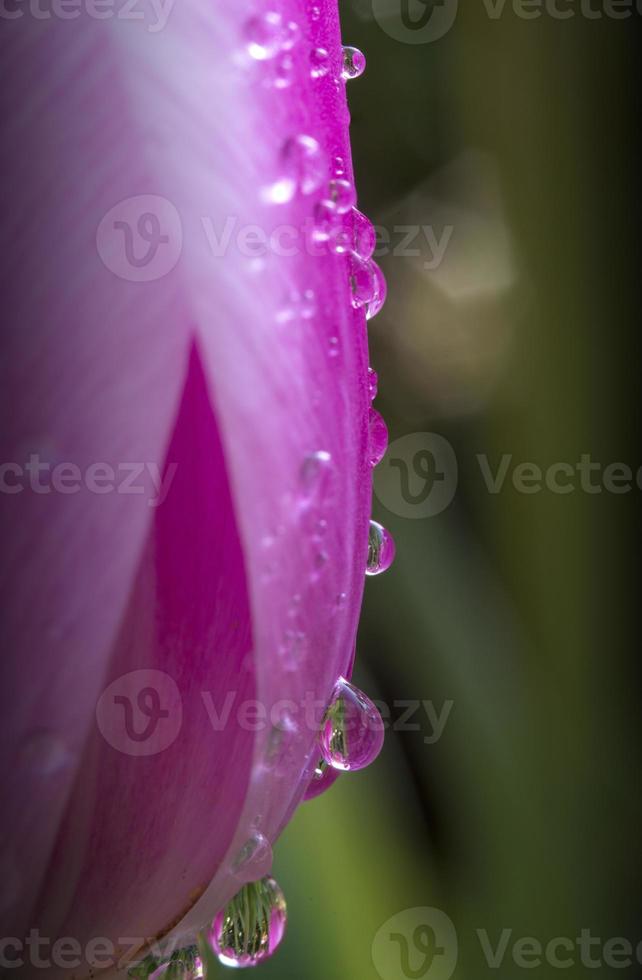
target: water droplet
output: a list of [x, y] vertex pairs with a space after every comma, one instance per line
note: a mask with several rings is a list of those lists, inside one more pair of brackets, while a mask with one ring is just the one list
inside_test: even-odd
[[317, 21], [320, 17], [321, 13], [320, 6], [314, 5], [311, 9], [310, 13], [312, 21]]
[[287, 614], [288, 618], [293, 619], [297, 617], [300, 613], [302, 597], [299, 593], [294, 594], [289, 602]]
[[307, 501], [313, 496], [319, 496], [323, 490], [327, 488], [332, 467], [332, 457], [329, 452], [322, 450], [310, 454], [306, 456], [300, 468], [299, 481], [302, 498]]
[[352, 79], [362, 75], [366, 66], [366, 59], [363, 53], [359, 49], [349, 46], [344, 46], [343, 51], [343, 65], [341, 75], [344, 80]]
[[317, 309], [316, 296], [313, 289], [306, 289], [301, 293], [295, 290], [290, 295], [284, 306], [276, 315], [277, 322], [282, 323], [288, 323], [299, 319], [304, 320], [310, 320], [316, 315]]
[[366, 571], [366, 575], [373, 576], [380, 574], [389, 568], [395, 558], [395, 547], [393, 539], [389, 532], [381, 525], [371, 519], [369, 527], [368, 552]]
[[369, 259], [372, 255], [376, 246], [376, 232], [374, 226], [366, 216], [356, 208], [353, 209], [353, 247], [356, 254], [363, 259]]
[[375, 276], [374, 265], [370, 260], [366, 261], [353, 254], [350, 260], [350, 282], [352, 294], [352, 304], [356, 309], [371, 303], [375, 298], [377, 285]]
[[369, 367], [368, 370], [368, 386], [371, 402], [376, 398], [378, 390], [378, 377], [377, 373], [373, 368]]
[[351, 182], [343, 178], [336, 178], [329, 182], [327, 194], [327, 200], [333, 205], [339, 214], [344, 214], [350, 212], [356, 201], [356, 194], [354, 186]]
[[353, 233], [348, 223], [344, 222], [330, 235], [329, 242], [329, 246], [330, 250], [337, 254], [346, 254], [352, 250], [353, 240]]
[[332, 767], [341, 771], [352, 771], [361, 769], [373, 762], [382, 748], [384, 737], [384, 727], [382, 718], [374, 704], [358, 689], [342, 677], [336, 686], [320, 732], [319, 743], [323, 759]]
[[222, 964], [231, 967], [252, 967], [264, 961], [274, 953], [283, 938], [287, 921], [287, 910], [284, 895], [277, 883], [272, 877], [266, 876], [259, 881], [246, 884], [215, 918], [209, 934], [209, 940], [214, 952]]
[[320, 202], [316, 207], [314, 214], [313, 241], [327, 243], [329, 250], [338, 254], [348, 253], [352, 248], [352, 232], [342, 213], [338, 212], [334, 204], [328, 200]]
[[324, 77], [328, 73], [330, 65], [330, 57], [328, 52], [325, 48], [317, 47], [312, 50], [310, 56], [311, 71], [310, 71], [312, 78], [319, 78]]
[[380, 268], [375, 262], [371, 262], [373, 272], [374, 284], [374, 294], [371, 300], [366, 303], [366, 319], [370, 319], [376, 315], [381, 309], [385, 302], [387, 294], [387, 286], [384, 274]]
[[374, 467], [378, 465], [385, 455], [388, 444], [388, 430], [385, 421], [379, 412], [375, 409], [371, 407], [369, 415], [369, 461], [371, 466]]
[[327, 763], [324, 759], [320, 759], [302, 798], [307, 801], [315, 798], [323, 793], [332, 786], [340, 774], [339, 770], [334, 768]]
[[318, 547], [314, 549], [312, 556], [312, 569], [310, 577], [312, 581], [317, 581], [328, 565], [329, 557], [328, 553], [324, 550]]
[[255, 60], [263, 61], [272, 58], [283, 48], [283, 25], [281, 15], [273, 11], [249, 19], [245, 26], [245, 37], [248, 51]]
[[342, 156], [336, 155], [333, 160], [333, 171], [336, 176], [342, 176], [345, 172], [345, 162]]
[[340, 354], [340, 345], [339, 338], [335, 336], [329, 337], [328, 346], [328, 356], [332, 358], [337, 358]]
[[326, 158], [317, 140], [307, 134], [300, 134], [287, 140], [282, 151], [282, 158], [285, 174], [303, 194], [307, 195], [312, 193], [319, 188], [326, 178], [327, 170]]
[[341, 215], [337, 211], [334, 205], [328, 201], [322, 201], [317, 204], [314, 211], [314, 223], [313, 236], [316, 241], [321, 242], [327, 242], [342, 230], [343, 226], [343, 220]]
[[148, 980], [199, 980], [204, 977], [204, 968], [200, 958], [195, 952], [191, 951], [182, 951], [180, 955], [172, 960], [162, 964], [158, 967], [149, 975]]
[[301, 629], [295, 627], [291, 627], [284, 630], [283, 637], [278, 652], [286, 670], [298, 670], [307, 653], [308, 643], [306, 633]]
[[294, 61], [291, 54], [287, 53], [280, 56], [277, 60], [274, 71], [273, 83], [275, 88], [280, 89], [288, 88], [292, 84], [294, 73]]
[[316, 315], [317, 309], [316, 295], [313, 289], [309, 288], [304, 291], [301, 298], [300, 311], [303, 319], [311, 319]]
[[243, 846], [232, 865], [232, 875], [244, 883], [256, 881], [268, 874], [271, 869], [273, 860], [272, 850], [269, 840], [257, 830]]
[[282, 50], [291, 50], [298, 41], [301, 33], [298, 23], [296, 21], [290, 20], [283, 27], [281, 44]]

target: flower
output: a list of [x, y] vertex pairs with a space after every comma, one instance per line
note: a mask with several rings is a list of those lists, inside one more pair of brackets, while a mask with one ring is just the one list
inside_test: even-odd
[[[10, 199], [4, 308], [10, 311], [4, 391], [12, 409], [3, 447], [2, 493], [5, 684], [12, 697], [2, 713], [4, 769], [2, 935], [21, 937], [36, 928], [52, 972], [80, 978], [117, 960], [123, 968], [143, 953], [189, 943], [239, 889], [239, 857], [274, 841], [297, 806], [318, 761], [316, 728], [338, 678], [350, 671], [367, 558], [371, 479], [368, 448], [368, 365], [365, 315], [382, 288], [367, 254], [360, 257], [358, 282], [341, 236], [326, 234], [328, 217], [350, 237], [354, 198], [337, 0], [280, 0], [248, 6], [189, 0], [171, 6], [148, 0], [135, 20], [125, 4], [103, 19], [88, 1], [76, 19], [18, 19], [7, 29], [3, 59], [19, 97], [13, 102], [14, 150], [6, 178]], [[59, 937], [72, 937], [62, 964], [51, 949]]]

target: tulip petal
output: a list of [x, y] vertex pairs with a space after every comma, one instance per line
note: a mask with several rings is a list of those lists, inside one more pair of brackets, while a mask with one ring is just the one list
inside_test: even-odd
[[[156, 461], [166, 476], [176, 463], [176, 477], [161, 507], [127, 495], [17, 496], [3, 501], [9, 524], [20, 509], [21, 530], [9, 536], [12, 578], [5, 583], [14, 613], [6, 648], [19, 652], [11, 689], [29, 689], [15, 704], [14, 731], [62, 732], [70, 753], [46, 813], [17, 826], [16, 814], [30, 809], [44, 791], [15, 767], [15, 809], [7, 815], [17, 839], [24, 903], [14, 921], [28, 926], [30, 903], [51, 860], [40, 900], [41, 918], [52, 932], [85, 940], [93, 935], [188, 938], [212, 917], [236, 888], [230, 869], [234, 855], [255, 828], [274, 841], [303, 791], [302, 779], [315, 755], [316, 724], [338, 676], [349, 672], [362, 594], [371, 486], [367, 455], [367, 345], [363, 312], [352, 309], [346, 256], [309, 248], [309, 223], [325, 189], [314, 174], [276, 204], [289, 141], [302, 137], [316, 142], [326, 185], [341, 157], [345, 179], [352, 180], [336, 1], [280, 1], [281, 18], [298, 26], [298, 42], [275, 64], [263, 64], [248, 52], [246, 7], [191, 0], [175, 7], [162, 30], [151, 31], [153, 4], [145, 4], [143, 21], [29, 24], [9, 63], [18, 87], [42, 92], [16, 114], [21, 160], [13, 162], [14, 220], [26, 240], [43, 207], [45, 232], [24, 264], [26, 246], [21, 239], [8, 288], [15, 324], [9, 402], [24, 404], [7, 459], [45, 432], [55, 443], [55, 458], [75, 461], [83, 472], [94, 461]], [[174, 743], [155, 756], [129, 756], [108, 743], [93, 722], [101, 691], [125, 673], [140, 670], [164, 670], [178, 685], [184, 720]], [[256, 696], [268, 718], [261, 730], [247, 732], [235, 718], [215, 739], [203, 702], [204, 690], [220, 711], [229, 692], [241, 703]], [[161, 263], [123, 266], [109, 225], [123, 234], [137, 230]], [[327, 49], [332, 69], [321, 79], [310, 73], [310, 50]], [[271, 236], [266, 254], [252, 254], [245, 237], [252, 226]], [[280, 246], [283, 225], [297, 239], [292, 255]], [[39, 399], [21, 399], [27, 378]]]

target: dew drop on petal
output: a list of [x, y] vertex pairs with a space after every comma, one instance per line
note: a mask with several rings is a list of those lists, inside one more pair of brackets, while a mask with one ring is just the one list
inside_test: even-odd
[[330, 65], [330, 57], [327, 49], [320, 47], [312, 49], [310, 56], [310, 73], [313, 78], [319, 78], [324, 77], [328, 73]]
[[375, 262], [371, 262], [374, 281], [374, 294], [371, 300], [366, 303], [366, 319], [370, 319], [380, 312], [385, 302], [387, 294], [387, 286], [384, 274], [380, 268]]
[[377, 373], [373, 368], [369, 367], [368, 370], [368, 385], [369, 393], [371, 401], [372, 401], [376, 398], [378, 390], [378, 377]]
[[316, 296], [313, 289], [305, 289], [300, 298], [299, 309], [300, 315], [303, 320], [307, 320], [311, 319], [315, 316], [317, 311]]
[[372, 467], [377, 466], [381, 461], [385, 455], [388, 444], [388, 431], [386, 423], [380, 413], [375, 409], [371, 407], [369, 415], [369, 462]]
[[333, 232], [329, 238], [329, 247], [331, 251], [337, 254], [344, 254], [348, 253], [352, 250], [353, 238], [353, 232], [348, 222], [342, 222]]
[[259, 832], [255, 832], [242, 847], [232, 866], [232, 875], [244, 883], [258, 880], [268, 874], [272, 866], [273, 858], [271, 845], [267, 838]]
[[350, 283], [352, 295], [352, 304], [356, 309], [371, 303], [375, 299], [377, 286], [374, 268], [374, 263], [362, 259], [352, 254], [350, 262]]
[[282, 152], [282, 159], [285, 176], [293, 181], [296, 187], [305, 195], [311, 194], [321, 186], [327, 176], [327, 164], [325, 156], [317, 140], [307, 134], [298, 134], [285, 142]]
[[395, 558], [395, 547], [393, 538], [383, 526], [371, 520], [369, 527], [368, 552], [366, 570], [366, 575], [373, 576], [380, 574], [389, 568]]
[[328, 201], [322, 201], [317, 204], [314, 211], [314, 218], [313, 237], [316, 242], [326, 242], [331, 240], [336, 234], [340, 232], [343, 226], [342, 216], [337, 211], [333, 204]]
[[317, 496], [326, 488], [329, 482], [332, 465], [332, 457], [329, 452], [322, 450], [308, 454], [304, 459], [299, 472], [299, 483], [302, 500], [308, 500], [313, 496]]
[[340, 771], [329, 765], [324, 759], [320, 759], [302, 798], [307, 801], [315, 798], [323, 793], [332, 786], [340, 774]]
[[317, 581], [328, 565], [329, 556], [326, 550], [315, 545], [312, 555], [312, 566], [310, 578], [313, 582]]
[[320, 6], [314, 5], [311, 9], [310, 14], [312, 21], [318, 21], [320, 17], [321, 13]]
[[341, 75], [344, 80], [356, 78], [362, 75], [366, 66], [366, 59], [363, 53], [357, 48], [350, 46], [343, 46], [343, 63]]
[[374, 704], [358, 689], [342, 677], [335, 688], [321, 728], [319, 743], [323, 759], [333, 768], [342, 771], [352, 771], [361, 769], [373, 762], [381, 750], [384, 739], [384, 727], [382, 718]]
[[329, 182], [327, 193], [327, 198], [336, 209], [339, 214], [344, 214], [350, 211], [353, 207], [356, 201], [356, 192], [353, 184], [346, 179], [338, 177]]
[[361, 212], [355, 208], [353, 210], [353, 247], [356, 254], [363, 259], [369, 259], [372, 255], [376, 246], [376, 231], [371, 221]]
[[280, 89], [288, 88], [292, 83], [294, 75], [294, 61], [291, 54], [287, 53], [278, 57], [275, 64], [273, 82], [275, 88]]
[[292, 49], [298, 41], [301, 33], [298, 23], [294, 20], [290, 20], [283, 26], [281, 42], [281, 48], [288, 51]]
[[306, 633], [301, 629], [292, 627], [285, 630], [280, 644], [278, 650], [279, 655], [286, 670], [292, 671], [300, 669], [301, 665], [307, 654], [308, 644]]
[[285, 932], [287, 921], [287, 910], [284, 895], [276, 881], [269, 875], [259, 881], [246, 884], [214, 919], [208, 938], [214, 952], [222, 964], [231, 967], [253, 967], [269, 958], [279, 946]]
[[345, 162], [342, 156], [335, 156], [333, 160], [333, 171], [336, 176], [342, 176], [345, 172]]
[[253, 17], [247, 21], [244, 31], [247, 48], [251, 56], [256, 60], [263, 61], [274, 57], [283, 48], [283, 27], [281, 15], [273, 11], [269, 11], [259, 16]]

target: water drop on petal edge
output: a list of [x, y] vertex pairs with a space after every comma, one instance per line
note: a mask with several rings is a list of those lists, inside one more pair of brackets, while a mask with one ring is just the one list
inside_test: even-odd
[[361, 259], [370, 259], [376, 247], [376, 231], [371, 221], [361, 212], [355, 208], [353, 210], [353, 243], [354, 251]]
[[284, 895], [276, 881], [269, 875], [259, 881], [246, 884], [215, 918], [208, 936], [212, 948], [222, 965], [239, 968], [253, 967], [269, 958], [279, 946], [285, 932], [287, 921], [287, 909]]
[[368, 553], [366, 569], [366, 575], [373, 576], [380, 574], [389, 568], [395, 558], [395, 547], [393, 539], [389, 532], [380, 524], [371, 520], [369, 526]]
[[368, 370], [368, 384], [369, 394], [372, 402], [376, 397], [378, 392], [378, 377], [377, 373], [373, 368], [369, 367]]
[[345, 214], [351, 211], [356, 201], [356, 192], [354, 186], [349, 180], [338, 177], [329, 182], [327, 194], [327, 199], [336, 209], [339, 214]]
[[353, 771], [362, 769], [371, 764], [378, 755], [382, 747], [384, 739], [384, 726], [382, 718], [375, 706], [366, 695], [342, 677], [337, 683], [320, 732], [319, 745], [323, 759], [333, 768], [342, 771]]
[[385, 302], [387, 294], [387, 286], [384, 274], [376, 262], [372, 261], [371, 263], [374, 281], [374, 294], [371, 300], [366, 303], [366, 319], [370, 319], [376, 315], [382, 308]]
[[377, 466], [383, 458], [386, 452], [388, 444], [388, 430], [385, 421], [379, 412], [375, 409], [371, 407], [369, 415], [369, 462], [372, 467]]
[[373, 267], [374, 263], [364, 260], [353, 254], [350, 258], [349, 272], [352, 297], [352, 305], [357, 309], [371, 303], [375, 299], [376, 291], [376, 282]]
[[363, 53], [357, 48], [350, 46], [344, 46], [343, 51], [343, 65], [341, 75], [344, 80], [349, 80], [361, 76], [365, 70], [366, 64], [366, 59]]
[[326, 791], [331, 787], [340, 775], [340, 771], [330, 766], [324, 759], [320, 759], [315, 769], [312, 777], [302, 798], [306, 801], [312, 800]]

